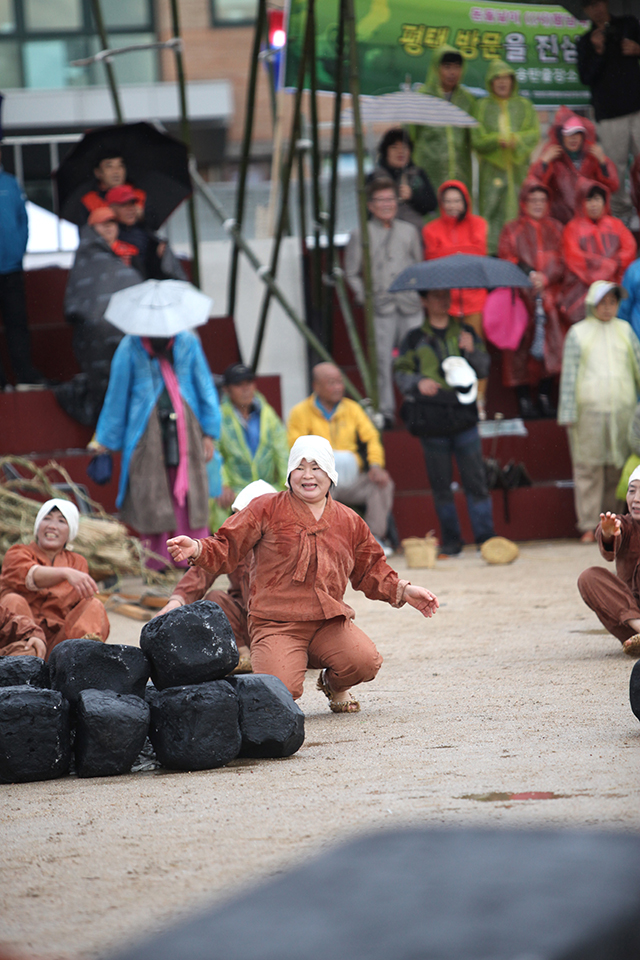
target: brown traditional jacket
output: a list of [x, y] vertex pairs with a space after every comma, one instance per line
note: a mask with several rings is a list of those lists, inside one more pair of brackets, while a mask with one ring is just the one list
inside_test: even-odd
[[3, 595], [14, 592], [25, 598], [36, 620], [41, 624], [43, 620], [53, 628], [59, 626], [74, 607], [80, 602], [81, 598], [73, 586], [66, 579], [55, 585], [35, 590], [29, 589], [26, 584], [26, 577], [32, 567], [37, 566], [70, 567], [88, 573], [89, 569], [86, 559], [79, 554], [68, 550], [61, 550], [52, 562], [35, 541], [27, 545], [17, 544], [9, 548], [5, 555], [0, 576], [0, 602]]
[[308, 507], [289, 491], [254, 499], [247, 507], [227, 520], [214, 535], [201, 541], [202, 551], [195, 565], [215, 575], [231, 572], [253, 547], [255, 558], [255, 570], [250, 589], [249, 615], [278, 622], [327, 619], [339, 616], [354, 617], [354, 611], [343, 600], [348, 581], [371, 599], [385, 600], [394, 606], [401, 606], [405, 584], [387, 563], [383, 551], [362, 519], [352, 510], [328, 497], [322, 518], [316, 520]]
[[596, 535], [601, 554], [607, 560], [612, 562], [615, 558], [617, 576], [623, 581], [636, 597], [640, 599], [640, 539], [640, 524], [633, 520], [630, 515], [619, 516], [621, 523], [621, 536], [614, 537], [612, 542], [608, 544], [603, 544], [601, 524], [596, 528]]

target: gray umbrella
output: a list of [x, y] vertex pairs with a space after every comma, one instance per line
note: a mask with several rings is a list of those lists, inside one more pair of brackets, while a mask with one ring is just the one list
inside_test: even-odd
[[388, 292], [397, 292], [405, 290], [453, 289], [466, 288], [530, 287], [531, 283], [525, 273], [517, 266], [507, 261], [491, 257], [461, 254], [424, 261], [407, 268], [398, 275], [390, 287]]

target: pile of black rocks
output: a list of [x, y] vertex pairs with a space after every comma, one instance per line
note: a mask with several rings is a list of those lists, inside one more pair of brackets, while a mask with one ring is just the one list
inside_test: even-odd
[[149, 741], [159, 764], [174, 770], [200, 770], [221, 767], [238, 757], [279, 758], [293, 755], [304, 742], [304, 715], [283, 683], [274, 676], [253, 674], [230, 676], [239, 660], [235, 638], [225, 614], [217, 604], [201, 600], [148, 622], [142, 630], [139, 648], [80, 639], [67, 640], [53, 649], [48, 663], [33, 657], [0, 657], [0, 784], [65, 777], [73, 768], [80, 778], [127, 774]]

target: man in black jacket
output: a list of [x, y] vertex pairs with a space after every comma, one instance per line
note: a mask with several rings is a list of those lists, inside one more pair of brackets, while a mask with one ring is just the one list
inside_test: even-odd
[[[423, 326], [408, 333], [403, 341], [395, 367], [396, 384], [407, 401], [404, 406], [407, 417], [420, 408], [420, 423], [408, 423], [412, 432], [419, 436], [441, 531], [441, 557], [459, 555], [463, 542], [452, 486], [453, 457], [457, 462], [475, 542], [479, 545], [494, 536], [491, 495], [488, 490], [477, 423], [477, 379], [488, 376], [490, 360], [483, 342], [472, 328], [449, 314], [450, 294], [448, 290], [420, 291], [421, 300], [426, 316]], [[463, 385], [457, 384], [447, 363], [453, 358], [462, 358], [471, 376]]]
[[608, 0], [583, 0], [584, 13], [592, 22], [592, 28], [578, 40], [578, 67], [581, 82], [590, 87], [599, 138], [605, 153], [616, 164], [620, 182], [619, 190], [611, 196], [611, 212], [629, 224], [633, 209], [625, 183], [630, 155], [634, 157], [640, 153], [640, 24], [634, 16], [614, 16], [609, 13]]

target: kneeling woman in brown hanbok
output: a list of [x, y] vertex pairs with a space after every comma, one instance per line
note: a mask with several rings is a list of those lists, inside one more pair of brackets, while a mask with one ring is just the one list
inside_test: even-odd
[[[54, 498], [43, 504], [37, 515], [34, 526], [34, 541], [29, 544], [14, 544], [5, 554], [0, 577], [0, 603], [6, 624], [5, 636], [0, 632], [0, 655], [14, 654], [21, 655], [32, 653], [47, 658], [55, 646], [66, 639], [88, 637], [105, 642], [109, 634], [109, 623], [104, 606], [95, 596], [98, 588], [90, 574], [86, 559], [66, 547], [78, 534], [79, 518], [77, 507], [69, 501]], [[23, 642], [35, 638], [39, 643]]]
[[348, 581], [369, 598], [384, 600], [397, 608], [407, 602], [430, 618], [438, 607], [438, 599], [429, 591], [401, 579], [385, 560], [384, 553], [361, 518], [354, 511], [331, 498], [330, 487], [338, 481], [333, 452], [328, 440], [315, 436], [304, 436], [295, 441], [288, 463], [288, 490], [258, 498], [222, 525], [214, 536], [199, 541], [183, 536], [169, 540], [167, 546], [175, 561], [185, 559], [216, 574], [232, 571], [252, 548], [255, 556], [255, 569], [249, 601], [249, 627], [253, 671], [278, 676], [297, 700], [302, 694], [306, 666], [322, 669], [317, 685], [328, 698], [332, 712], [358, 712], [359, 704], [349, 693], [351, 686], [374, 679], [383, 661], [370, 638], [354, 624], [354, 611], [343, 600]]

